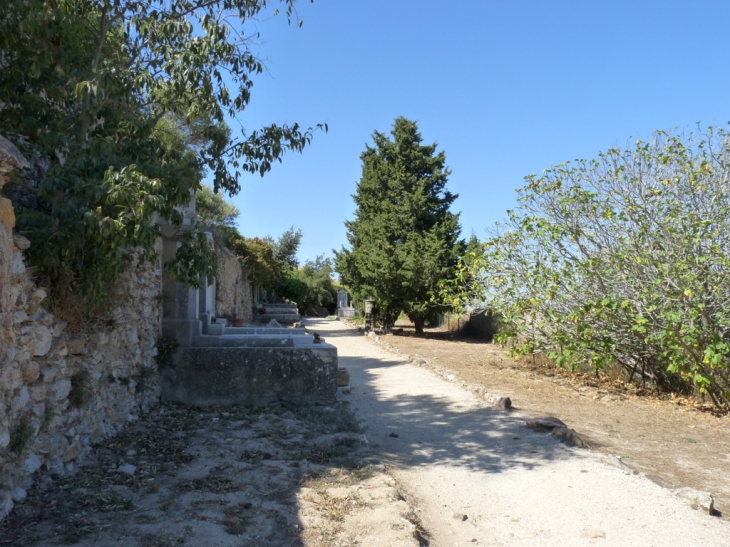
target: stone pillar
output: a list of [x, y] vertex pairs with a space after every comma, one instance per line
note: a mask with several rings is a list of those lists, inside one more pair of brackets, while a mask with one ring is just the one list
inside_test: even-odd
[[348, 300], [348, 294], [346, 290], [340, 289], [337, 293], [337, 308], [341, 308], [343, 309], [349, 307]]
[[[162, 289], [163, 305], [162, 332], [163, 336], [173, 339], [181, 346], [192, 346], [194, 337], [201, 334], [201, 324], [199, 316], [199, 299], [198, 290], [176, 281], [165, 274], [163, 278]], [[162, 262], [164, 264], [174, 259], [179, 243], [175, 236], [177, 231], [176, 227], [168, 225], [163, 227]]]
[[374, 328], [374, 310], [375, 300], [367, 299], [365, 302], [365, 323], [367, 328], [371, 330]]

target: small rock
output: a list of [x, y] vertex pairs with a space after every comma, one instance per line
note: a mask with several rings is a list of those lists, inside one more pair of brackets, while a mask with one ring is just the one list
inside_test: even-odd
[[13, 233], [13, 243], [19, 250], [24, 251], [28, 249], [31, 245], [31, 242], [25, 237], [17, 233]]
[[343, 387], [339, 387], [339, 392], [344, 395], [349, 395], [351, 394], [351, 390], [350, 386], [341, 386]]
[[27, 497], [27, 492], [24, 488], [16, 487], [12, 492], [11, 497], [14, 503], [22, 503]]
[[555, 437], [568, 446], [583, 448], [587, 447], [586, 443], [582, 439], [575, 430], [565, 427], [556, 427], [552, 429], [551, 435]]
[[29, 475], [40, 469], [43, 463], [41, 459], [38, 455], [34, 454], [30, 454], [23, 464], [24, 469]]
[[74, 355], [78, 355], [82, 353], [85, 346], [85, 338], [78, 336], [74, 336], [67, 339], [67, 345], [69, 354]]
[[686, 501], [696, 508], [701, 508], [709, 514], [714, 516], [716, 512], [714, 508], [714, 498], [710, 493], [687, 487], [674, 489], [674, 493], [679, 497]]
[[501, 397], [496, 401], [495, 406], [498, 408], [505, 410], [509, 410], [512, 406], [512, 402], [510, 397]]
[[35, 339], [32, 344], [34, 356], [46, 356], [50, 350], [52, 343], [52, 333], [46, 326], [37, 326], [35, 334]]
[[389, 437], [396, 438], [400, 437], [399, 436], [398, 434], [394, 432], [390, 432]]
[[75, 439], [64, 453], [63, 458], [62, 457], [64, 463], [67, 463], [77, 458], [82, 451], [83, 447], [79, 439]]
[[136, 470], [136, 466], [135, 466], [131, 464], [126, 464], [119, 466], [116, 471], [119, 473], [125, 474], [131, 476], [135, 474]]
[[454, 374], [447, 374], [446, 377], [446, 379], [452, 382], [456, 381], [457, 378], [456, 377]]
[[526, 426], [533, 429], [540, 429], [551, 430], [557, 427], [567, 428], [566, 424], [565, 424], [560, 420], [554, 417], [542, 417], [527, 421]]

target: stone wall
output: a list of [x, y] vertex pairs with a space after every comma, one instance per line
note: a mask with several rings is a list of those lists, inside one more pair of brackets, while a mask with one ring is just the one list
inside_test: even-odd
[[325, 404], [336, 402], [338, 361], [336, 348], [328, 344], [306, 347], [286, 347], [282, 344], [277, 347], [210, 347], [178, 348], [169, 361], [161, 369], [163, 388], [162, 399], [197, 406], [222, 405], [260, 405], [282, 400], [294, 404]]
[[[133, 420], [158, 400], [160, 391], [155, 360], [161, 313], [161, 269], [159, 263], [139, 263], [136, 251], [130, 252], [131, 265], [118, 281], [113, 292], [113, 306], [106, 313], [82, 324], [69, 324], [50, 313], [44, 306], [47, 301], [46, 291], [34, 283], [31, 273], [26, 269], [23, 252], [30, 244], [26, 238], [13, 233], [12, 224], [5, 215], [0, 223], [0, 520], [22, 499], [39, 471], [63, 474], [73, 471], [76, 461], [88, 451], [91, 445], [116, 432], [127, 422]], [[9, 165], [0, 149], [0, 176], [15, 165]]]
[[228, 319], [230, 323], [236, 317], [250, 321], [253, 316], [252, 288], [247, 273], [242, 267], [239, 260], [232, 252], [222, 245], [216, 245], [218, 273], [216, 284], [216, 316]]

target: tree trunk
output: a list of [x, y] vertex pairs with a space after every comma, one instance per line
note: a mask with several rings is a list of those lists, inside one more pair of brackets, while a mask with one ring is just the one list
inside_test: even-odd
[[414, 317], [413, 320], [416, 335], [423, 335], [424, 333], [424, 318], [419, 316], [420, 317]]

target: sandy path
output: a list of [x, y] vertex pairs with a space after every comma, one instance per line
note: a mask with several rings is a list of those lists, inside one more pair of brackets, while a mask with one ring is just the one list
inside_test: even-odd
[[435, 547], [478, 545], [582, 546], [587, 545], [626, 546], [730, 546], [730, 524], [691, 508], [669, 491], [640, 476], [628, 475], [600, 461], [595, 454], [566, 447], [553, 439], [523, 427], [527, 416], [493, 410], [467, 391], [446, 382], [426, 370], [411, 365], [386, 352], [339, 321], [307, 320], [308, 326], [338, 347], [339, 363], [351, 371], [352, 405], [368, 428], [368, 436], [373, 446], [393, 465], [393, 475], [416, 507]]

